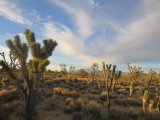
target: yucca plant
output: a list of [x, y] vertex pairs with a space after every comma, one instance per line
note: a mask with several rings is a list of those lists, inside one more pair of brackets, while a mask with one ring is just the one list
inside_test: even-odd
[[150, 69], [148, 73], [149, 78], [148, 76], [149, 80], [148, 81], [148, 86], [150, 86], [152, 81], [156, 78], [156, 72], [152, 69]]
[[[28, 29], [25, 32], [26, 40], [27, 38], [27, 43], [21, 43], [20, 37], [18, 35], [14, 36], [14, 39], [12, 40], [7, 40], [6, 43], [8, 47], [12, 53], [19, 62], [20, 66], [21, 74], [22, 72], [24, 82], [24, 86], [22, 88], [21, 85], [19, 83], [17, 84], [18, 88], [22, 91], [24, 96], [26, 109], [26, 120], [32, 120], [32, 116], [35, 108], [36, 98], [37, 93], [38, 83], [42, 75], [46, 68], [49, 64], [50, 63], [48, 59], [52, 54], [53, 51], [57, 45], [57, 42], [52, 40], [53, 39], [43, 40], [43, 47], [39, 44], [41, 43], [36, 42], [36, 39], [34, 33]], [[1, 61], [0, 64], [3, 68], [9, 75], [11, 78], [17, 81], [18, 81], [18, 78], [17, 77], [10, 68], [4, 61]], [[29, 60], [29, 64], [27, 61], [29, 48], [31, 51], [32, 58]]]
[[143, 104], [143, 112], [146, 112], [146, 105], [148, 98], [148, 94], [149, 96], [148, 91], [149, 90], [145, 90], [144, 93], [142, 100]]
[[152, 113], [154, 104], [154, 101], [152, 100], [150, 100], [149, 107], [149, 113]]
[[129, 87], [130, 97], [132, 97], [133, 92], [134, 88], [134, 84], [132, 82]]
[[75, 71], [76, 67], [74, 66], [70, 66], [69, 68], [69, 72], [71, 76], [72, 79], [76, 78], [75, 77]]
[[128, 66], [130, 78], [130, 86], [129, 84], [130, 90], [130, 98], [132, 95], [134, 90], [134, 86], [137, 85], [139, 79], [140, 80], [142, 77], [143, 72], [141, 68], [136, 66], [132, 66], [130, 63], [126, 65], [128, 65]]
[[132, 82], [137, 83], [137, 80], [140, 79], [143, 73], [142, 69], [139, 67], [133, 66], [129, 63], [130, 64], [126, 64], [128, 65], [129, 73], [131, 80], [131, 84]]
[[113, 83], [114, 77], [116, 74], [116, 65], [114, 65], [108, 64], [110, 65], [106, 64], [104, 63], [106, 62], [103, 62], [102, 66], [103, 68], [103, 72], [102, 70], [103, 74], [103, 77], [105, 81], [106, 85], [107, 99], [107, 108], [109, 112], [110, 108], [110, 104], [111, 92], [110, 94]]
[[96, 71], [97, 71], [99, 67], [98, 68], [98, 63], [93, 63], [91, 67], [91, 71], [90, 76], [91, 74], [91, 79], [92, 81], [96, 80]]
[[67, 71], [67, 65], [62, 63], [61, 65], [60, 63], [61, 74], [64, 76], [62, 77], [66, 77]]
[[98, 79], [97, 82], [98, 88], [101, 93], [101, 88], [103, 81], [100, 79]]

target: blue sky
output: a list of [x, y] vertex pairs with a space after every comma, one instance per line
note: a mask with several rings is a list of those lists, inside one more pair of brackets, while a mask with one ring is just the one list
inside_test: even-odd
[[88, 68], [94, 62], [101, 64], [102, 61], [119, 65], [118, 69], [127, 70], [127, 63], [132, 63], [136, 65], [140, 66], [146, 70], [152, 68], [159, 69], [160, 65], [159, 63], [160, 57], [159, 50], [160, 52], [160, 23], [159, 25], [160, 17], [160, 1], [156, 0], [37, 0], [0, 0], [0, 50], [7, 52], [8, 50], [5, 44], [5, 39], [10, 39], [16, 34], [20, 35], [23, 41], [25, 42], [25, 38], [23, 33], [26, 28], [28, 28], [35, 32], [37, 40], [42, 43], [42, 39], [51, 38], [57, 41], [58, 45], [54, 52], [52, 57], [50, 58], [51, 64], [49, 67], [51, 69], [58, 69], [60, 63], [64, 63], [68, 65], [73, 65], [79, 68]]

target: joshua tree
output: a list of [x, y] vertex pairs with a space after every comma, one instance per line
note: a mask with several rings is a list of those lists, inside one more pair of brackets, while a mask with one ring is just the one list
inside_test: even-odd
[[156, 76], [156, 72], [152, 69], [150, 69], [148, 73], [149, 77], [149, 80], [148, 85], [150, 85], [153, 80], [154, 80]]
[[[110, 95], [112, 85], [113, 85], [114, 76], [116, 75], [116, 65], [112, 65], [111, 64], [109, 65], [104, 63], [106, 62], [103, 62], [103, 76], [106, 83], [106, 87], [107, 97], [107, 108], [109, 112], [110, 110], [110, 101], [111, 93]], [[111, 69], [112, 66], [112, 71]]]
[[133, 93], [134, 87], [134, 83], [132, 82], [129, 87], [130, 92], [130, 96], [131, 98]]
[[140, 67], [133, 66], [130, 64], [128, 64], [128, 66], [130, 77], [131, 79], [129, 87], [130, 85], [130, 95], [131, 97], [134, 90], [134, 86], [137, 84], [137, 80], [141, 78], [143, 72]]
[[128, 64], [129, 73], [131, 78], [131, 83], [134, 82], [136, 83], [136, 80], [141, 77], [141, 76], [143, 72], [140, 67], [132, 66], [130, 65], [132, 64]]
[[83, 78], [88, 76], [88, 71], [87, 73], [84, 69], [80, 69], [79, 72], [80, 77], [82, 77]]
[[71, 74], [72, 78], [74, 78], [75, 70], [76, 67], [72, 66], [70, 66], [69, 69], [69, 73]]
[[98, 79], [97, 82], [98, 87], [100, 92], [101, 92], [101, 88], [103, 81], [100, 79]]
[[91, 72], [91, 78], [92, 82], [94, 80], [96, 80], [96, 71], [97, 71], [99, 67], [98, 68], [98, 63], [93, 63], [91, 67], [92, 71]]
[[64, 77], [67, 73], [67, 65], [65, 64], [60, 64], [61, 72]]
[[[36, 88], [39, 86], [35, 86], [38, 84], [34, 84], [40, 79], [42, 74], [45, 70], [46, 68], [49, 64], [50, 63], [48, 59], [52, 54], [53, 51], [57, 45], [57, 42], [52, 40], [53, 39], [44, 40], [43, 42], [44, 46], [42, 48], [40, 44], [41, 43], [36, 42], [35, 36], [33, 32], [27, 29], [25, 32], [25, 34], [28, 44], [26, 43], [21, 43], [21, 41], [18, 35], [14, 36], [14, 40], [7, 40], [6, 43], [9, 48], [12, 52], [12, 53], [19, 62], [21, 71], [23, 76], [24, 82], [24, 86], [23, 88], [17, 83], [18, 88], [23, 92], [25, 101], [26, 111], [26, 120], [32, 120], [32, 116], [35, 108], [36, 98]], [[19, 81], [16, 79], [18, 79], [8, 65], [3, 61], [0, 62], [0, 63], [2, 67], [3, 67], [13, 80]], [[27, 63], [28, 53], [29, 48], [30, 48], [32, 57], [29, 61], [29, 63]]]

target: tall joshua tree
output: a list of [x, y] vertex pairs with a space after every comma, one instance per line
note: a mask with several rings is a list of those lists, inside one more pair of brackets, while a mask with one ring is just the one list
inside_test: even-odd
[[148, 86], [152, 84], [151, 83], [156, 77], [156, 72], [152, 69], [150, 69], [148, 73], [149, 77]]
[[96, 80], [96, 71], [97, 71], [99, 67], [98, 68], [98, 63], [93, 63], [91, 67], [92, 71], [91, 69], [91, 78], [92, 82], [94, 80]]
[[75, 77], [75, 71], [76, 67], [74, 66], [70, 66], [69, 68], [69, 72], [73, 80]]
[[130, 63], [126, 64], [128, 65], [129, 72], [131, 79], [131, 84], [132, 82], [137, 83], [137, 79], [138, 81], [139, 77], [140, 79], [143, 73], [142, 69], [140, 67], [134, 66], [133, 67]]
[[118, 80], [121, 75], [121, 74], [120, 70], [117, 74], [116, 71], [116, 65], [109, 64], [109, 66], [107, 63], [106, 65], [104, 61], [102, 64], [103, 70], [102, 69], [103, 75], [103, 77], [105, 81], [106, 85], [107, 99], [107, 108], [109, 112], [110, 110], [110, 101], [111, 97], [112, 93], [111, 95], [112, 88], [115, 88], [111, 86], [114, 86], [114, 82], [113, 82], [116, 76], [116, 80], [117, 78]]
[[[53, 51], [57, 45], [57, 42], [52, 40], [53, 39], [43, 40], [43, 47], [41, 47], [40, 43], [36, 42], [36, 39], [34, 33], [28, 29], [25, 31], [25, 35], [28, 43], [21, 43], [20, 37], [18, 35], [14, 36], [14, 39], [12, 40], [7, 40], [6, 43], [9, 48], [12, 52], [15, 57], [19, 60], [20, 66], [21, 71], [24, 79], [24, 90], [22, 90], [24, 95], [26, 108], [26, 120], [32, 120], [32, 115], [34, 111], [35, 107], [36, 99], [36, 90], [38, 86], [36, 84], [39, 80], [42, 74], [50, 63], [48, 59], [52, 54]], [[13, 79], [17, 79], [18, 78], [14, 75], [5, 62], [2, 61], [1, 64], [3, 67], [9, 74]], [[29, 61], [29, 63], [27, 63], [28, 53], [29, 48], [31, 51], [32, 58]]]
[[60, 63], [61, 72], [64, 78], [66, 76], [67, 72], [67, 65], [62, 63], [61, 65]]

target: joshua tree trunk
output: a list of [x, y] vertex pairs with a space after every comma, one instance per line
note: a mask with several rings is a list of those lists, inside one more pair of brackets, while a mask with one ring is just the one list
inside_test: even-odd
[[112, 94], [114, 91], [114, 90], [116, 82], [114, 79], [111, 87]]
[[133, 86], [130, 86], [130, 97], [132, 97], [133, 90]]
[[108, 90], [107, 92], [107, 108], [109, 112], [110, 110], [110, 94]]
[[146, 110], [146, 99], [143, 98], [143, 111], [145, 114]]
[[22, 65], [21, 71], [22, 69], [23, 76], [25, 80], [24, 85], [25, 83], [24, 87], [25, 91], [24, 95], [25, 93], [25, 101], [26, 107], [25, 105], [26, 111], [26, 120], [32, 120], [32, 116], [34, 111], [35, 111], [36, 93], [35, 95], [34, 84], [34, 80], [29, 78], [29, 75], [27, 67], [25, 62], [22, 62], [22, 63], [21, 67]]
[[143, 110], [145, 114], [146, 111], [146, 103], [148, 99], [148, 90], [145, 90], [142, 101], [143, 103]]
[[26, 120], [32, 120], [32, 116], [35, 109], [35, 94], [36, 96], [35, 92], [31, 86], [30, 89], [27, 95], [26, 100]]
[[[109, 113], [110, 111], [110, 106], [111, 104], [110, 99], [112, 94], [109, 93], [111, 93], [113, 89], [111, 88], [114, 88], [113, 81], [114, 83], [114, 80], [118, 79], [120, 76], [121, 72], [118, 73], [118, 76], [115, 71], [116, 71], [116, 65], [113, 65], [113, 68], [112, 65], [110, 64], [111, 65], [105, 64], [105, 63], [104, 61], [102, 65], [103, 67], [103, 74], [106, 84], [107, 99], [107, 108]], [[111, 66], [112, 68], [112, 69], [111, 71]]]

